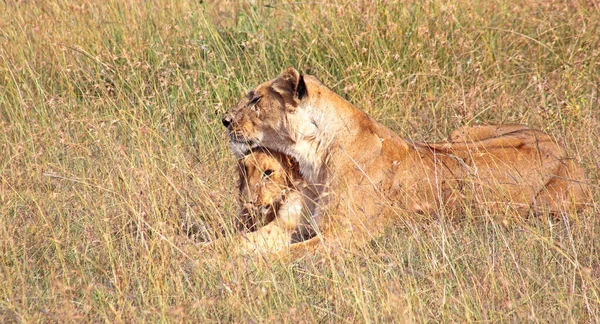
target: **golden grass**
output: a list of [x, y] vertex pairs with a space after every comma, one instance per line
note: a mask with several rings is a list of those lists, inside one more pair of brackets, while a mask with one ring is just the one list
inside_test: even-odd
[[312, 254], [295, 261], [202, 253], [197, 236], [216, 236], [236, 215], [234, 166], [219, 116], [248, 89], [278, 74], [288, 64], [317, 76], [336, 91], [408, 139], [440, 140], [457, 126], [485, 122], [524, 123], [553, 134], [584, 165], [592, 183], [597, 189], [600, 149], [600, 109], [598, 98], [600, 63], [600, 9], [593, 1], [428, 1], [246, 2], [166, 0], [134, 1], [7, 1], [0, 4], [0, 322], [231, 322], [290, 322], [479, 321], [600, 322], [600, 229], [598, 196], [586, 212], [557, 219], [541, 218], [503, 222], [508, 217], [469, 210], [464, 219], [421, 222], [411, 217], [361, 249]]

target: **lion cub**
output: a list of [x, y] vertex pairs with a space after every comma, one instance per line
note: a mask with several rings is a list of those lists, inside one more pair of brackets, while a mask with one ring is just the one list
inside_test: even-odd
[[284, 154], [259, 147], [254, 149], [238, 160], [239, 184], [239, 199], [241, 210], [237, 223], [237, 230], [244, 233], [244, 238], [238, 247], [242, 253], [246, 253], [270, 251], [278, 251], [302, 241], [315, 236], [314, 232], [305, 231], [302, 226], [305, 217], [311, 217], [310, 199], [306, 198], [314, 196], [314, 192], [309, 188], [300, 173], [298, 163], [290, 157]]
[[239, 159], [238, 167], [239, 175], [239, 199], [242, 209], [239, 216], [238, 229], [242, 231], [248, 231], [252, 232], [270, 223], [278, 217], [284, 217], [291, 220], [299, 216], [304, 208], [302, 190], [305, 184], [300, 172], [298, 163], [287, 155], [260, 147], [252, 150], [250, 153]]

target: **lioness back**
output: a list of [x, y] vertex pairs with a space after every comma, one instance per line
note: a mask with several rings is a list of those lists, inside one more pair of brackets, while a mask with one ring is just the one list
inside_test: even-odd
[[448, 138], [450, 142], [472, 142], [500, 136], [513, 132], [526, 129], [530, 129], [527, 126], [518, 124], [502, 124], [498, 125], [489, 125], [467, 126], [463, 126], [451, 132]]
[[490, 126], [463, 127], [452, 133], [452, 143], [426, 144], [437, 152], [450, 154], [461, 159], [463, 164], [473, 173], [467, 178], [478, 182], [478, 186], [483, 189], [481, 196], [488, 200], [496, 200], [500, 202], [511, 202], [518, 205], [524, 210], [532, 208], [536, 211], [545, 211], [555, 212], [583, 207], [590, 197], [590, 191], [582, 167], [572, 159], [568, 157], [563, 147], [547, 134], [541, 131], [528, 128], [523, 125], [494, 125]]

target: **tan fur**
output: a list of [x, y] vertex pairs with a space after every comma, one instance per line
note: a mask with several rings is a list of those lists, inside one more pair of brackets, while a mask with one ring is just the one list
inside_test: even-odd
[[[288, 154], [299, 162], [300, 170], [308, 185], [317, 189], [318, 207], [312, 212], [312, 222], [322, 228], [334, 224], [343, 231], [328, 231], [328, 235], [368, 236], [381, 230], [382, 226], [395, 219], [399, 211], [423, 213], [449, 213], [466, 205], [474, 204], [500, 213], [508, 208], [524, 211], [545, 209], [554, 212], [578, 209], [590, 197], [582, 170], [551, 137], [541, 131], [518, 127], [507, 131], [486, 135], [473, 132], [457, 136], [455, 142], [434, 144], [406, 141], [356, 108], [311, 76], [303, 76], [290, 67], [278, 77], [260, 85], [239, 102], [223, 120], [229, 134], [233, 151], [240, 156], [259, 145]], [[289, 243], [289, 238], [280, 232], [272, 237]]]

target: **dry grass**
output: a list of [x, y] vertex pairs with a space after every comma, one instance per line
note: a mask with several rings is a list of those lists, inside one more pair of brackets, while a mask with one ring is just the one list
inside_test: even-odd
[[0, 322], [230, 322], [292, 322], [478, 321], [600, 322], [600, 199], [598, 194], [587, 212], [555, 219], [541, 218], [502, 223], [504, 216], [471, 211], [463, 219], [420, 222], [412, 217], [359, 250], [311, 254], [294, 261], [202, 253], [192, 235], [204, 226], [212, 236], [221, 226], [228, 229], [237, 210], [234, 197], [233, 162], [219, 116], [249, 88], [278, 74], [288, 64], [318, 76], [336, 91], [408, 139], [440, 140], [457, 126], [484, 122], [524, 123], [554, 134], [583, 165], [596, 189], [599, 177], [600, 115], [598, 92], [600, 69], [600, 9], [594, 1], [425, 1], [357, 1], [284, 3], [253, 1], [246, 3], [174, 0], [128, 1], [7, 1], [0, 2], [0, 257]]

